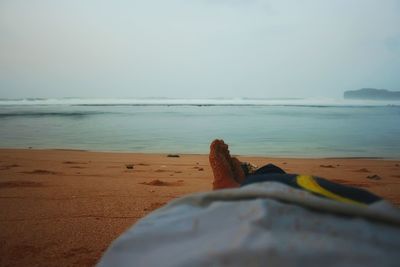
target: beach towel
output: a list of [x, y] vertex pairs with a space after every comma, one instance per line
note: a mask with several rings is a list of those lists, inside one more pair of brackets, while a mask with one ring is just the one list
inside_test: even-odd
[[190, 195], [176, 200], [144, 217], [112, 243], [99, 262], [98, 266], [276, 266], [400, 266], [400, 211], [390, 203], [382, 199], [369, 205], [343, 202], [321, 197], [307, 191], [297, 189], [278, 182], [262, 182], [235, 189], [228, 189]]

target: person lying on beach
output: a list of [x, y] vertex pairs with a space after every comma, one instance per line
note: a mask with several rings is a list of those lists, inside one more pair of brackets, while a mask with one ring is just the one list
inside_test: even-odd
[[280, 168], [272, 164], [268, 164], [258, 169], [251, 163], [240, 162], [237, 158], [231, 156], [226, 143], [222, 140], [214, 140], [210, 146], [209, 160], [214, 174], [213, 186], [213, 190], [232, 188], [236, 188], [250, 184], [271, 181], [282, 183], [294, 188], [308, 191], [318, 196], [328, 198], [342, 202], [358, 204], [371, 204], [377, 201], [381, 200], [381, 198], [365, 190], [355, 187], [347, 186], [332, 182], [323, 178], [306, 175], [288, 174]]
[[216, 140], [211, 143], [209, 157], [214, 176], [213, 183], [214, 191], [190, 195], [173, 201], [142, 219], [113, 242], [100, 261], [97, 266], [398, 266], [400, 259], [400, 211], [390, 203], [367, 191], [334, 183], [322, 178], [305, 175], [286, 174], [280, 167], [269, 164], [258, 169], [231, 156], [227, 146], [223, 140]]

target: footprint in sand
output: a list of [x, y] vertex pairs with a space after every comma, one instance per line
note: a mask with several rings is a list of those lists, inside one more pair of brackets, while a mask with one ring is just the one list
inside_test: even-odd
[[30, 174], [47, 175], [53, 175], [60, 174], [60, 173], [52, 171], [39, 169], [38, 169], [31, 171], [27, 171], [21, 172], [19, 173]]
[[8, 170], [12, 168], [20, 167], [20, 165], [16, 164], [12, 164], [10, 165], [5, 165], [0, 167], [0, 170]]
[[321, 168], [336, 168], [332, 165], [320, 165]]
[[4, 182], [0, 182], [0, 189], [3, 188], [9, 188], [26, 187], [43, 187], [43, 184], [39, 182], [29, 181], [8, 181]]
[[75, 164], [73, 165], [82, 164], [89, 164], [87, 162], [83, 162], [71, 161], [64, 161], [63, 164]]
[[155, 186], [178, 186], [183, 184], [183, 180], [179, 180], [175, 182], [167, 182], [160, 180], [156, 179], [149, 182], [141, 182], [140, 184]]

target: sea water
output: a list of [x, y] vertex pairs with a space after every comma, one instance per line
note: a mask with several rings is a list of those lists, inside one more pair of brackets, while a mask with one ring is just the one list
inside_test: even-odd
[[400, 158], [400, 103], [353, 101], [326, 99], [147, 99], [89, 99], [70, 98], [66, 99], [32, 99], [0, 100], [0, 148], [59, 148], [101, 151], [119, 151], [175, 153], [208, 153], [210, 142], [217, 137], [223, 139], [228, 143], [232, 154], [251, 155], [303, 157], [373, 157]]

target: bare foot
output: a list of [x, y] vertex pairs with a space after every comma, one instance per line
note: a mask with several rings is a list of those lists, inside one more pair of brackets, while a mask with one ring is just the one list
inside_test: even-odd
[[237, 159], [236, 157], [233, 157], [231, 158], [232, 162], [232, 166], [235, 179], [235, 180], [241, 184], [245, 179], [246, 177], [245, 173], [242, 167], [242, 162]]
[[210, 148], [209, 160], [213, 171], [214, 177], [213, 186], [213, 190], [228, 188], [234, 188], [239, 187], [241, 182], [245, 179], [245, 174], [241, 166], [241, 162], [237, 159], [231, 157], [228, 149], [228, 145], [225, 144], [223, 140], [215, 140], [211, 143]]

